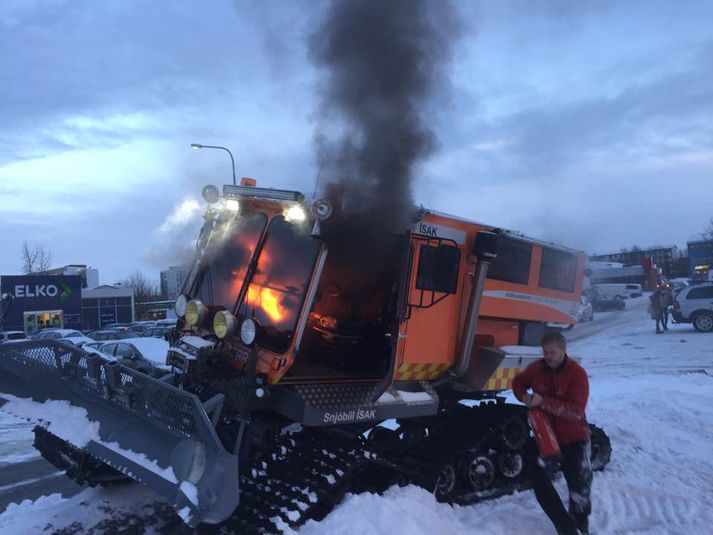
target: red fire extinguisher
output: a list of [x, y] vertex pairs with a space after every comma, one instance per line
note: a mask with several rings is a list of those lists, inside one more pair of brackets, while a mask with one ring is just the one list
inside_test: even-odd
[[546, 460], [554, 460], [561, 457], [561, 453], [559, 445], [553, 429], [551, 416], [543, 410], [536, 408], [531, 408], [528, 412], [528, 418], [529, 424], [533, 432], [540, 456]]

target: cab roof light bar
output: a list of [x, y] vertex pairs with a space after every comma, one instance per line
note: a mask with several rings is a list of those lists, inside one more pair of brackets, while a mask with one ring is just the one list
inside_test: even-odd
[[295, 202], [300, 202], [304, 200], [304, 196], [301, 192], [290, 190], [284, 190], [268, 188], [263, 188], [251, 186], [223, 185], [223, 197], [253, 197]]

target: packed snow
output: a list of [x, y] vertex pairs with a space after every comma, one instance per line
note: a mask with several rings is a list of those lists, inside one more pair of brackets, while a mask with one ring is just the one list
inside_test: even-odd
[[[580, 325], [568, 333], [571, 353], [579, 356], [590, 377], [591, 394], [587, 412], [589, 420], [604, 428], [612, 442], [612, 460], [605, 470], [595, 474], [592, 492], [593, 510], [590, 523], [592, 533], [607, 534], [649, 533], [656, 534], [713, 533], [713, 343], [713, 335], [696, 332], [690, 325], [670, 325], [669, 332], [658, 335], [646, 312], [646, 296], [628, 301], [626, 311], [595, 314], [595, 321]], [[526, 532], [530, 535], [554, 534], [554, 530], [530, 490], [469, 506], [453, 506], [437, 503], [429, 492], [414, 486], [391, 488], [381, 496], [372, 494], [350, 495], [321, 522], [310, 521], [299, 530], [299, 535], [379, 535], [383, 534], [440, 535], [477, 532], [490, 535]], [[43, 531], [47, 525], [58, 530], [74, 525], [74, 532], [91, 529], [110, 518], [148, 518], [163, 502], [147, 488], [137, 484], [111, 489], [87, 489], [69, 500], [54, 494], [8, 507], [0, 516], [0, 533], [30, 533]], [[4, 429], [18, 422], [0, 419], [0, 439]], [[161, 526], [146, 524], [144, 531], [161, 531]], [[15, 443], [11, 455], [19, 455]]]
[[[92, 441], [98, 443], [132, 461], [142, 467], [173, 483], [178, 481], [172, 468], [163, 468], [144, 454], [123, 448], [116, 442], [108, 442], [101, 439], [99, 434], [100, 424], [89, 419], [86, 409], [74, 406], [67, 401], [50, 400], [40, 403], [2, 393], [2, 398], [8, 400], [2, 410], [17, 417], [36, 422], [46, 425], [48, 431], [79, 448], [85, 447]], [[116, 467], [131, 476], [123, 467]]]
[[19, 417], [38, 422], [47, 422], [48, 431], [80, 448], [85, 447], [92, 440], [99, 441], [99, 423], [88, 420], [86, 409], [73, 406], [68, 402], [63, 400], [49, 400], [41, 404], [25, 399], [2, 393], [3, 398], [9, 400], [2, 408], [2, 410]]

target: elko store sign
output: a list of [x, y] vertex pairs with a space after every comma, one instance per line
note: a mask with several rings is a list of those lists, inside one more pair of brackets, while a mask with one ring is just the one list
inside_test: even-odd
[[49, 327], [81, 328], [81, 290], [82, 280], [80, 276], [51, 275], [28, 275], [24, 276], [3, 276], [1, 280], [1, 292], [12, 294], [14, 298], [5, 318], [4, 325], [6, 329], [24, 330], [29, 333]]
[[60, 302], [64, 301], [72, 292], [70, 287], [65, 282], [60, 282], [62, 289], [61, 296], [58, 285], [52, 284], [37, 284], [33, 286], [29, 285], [15, 285], [14, 290], [14, 294], [15, 298], [52, 297], [60, 295]]

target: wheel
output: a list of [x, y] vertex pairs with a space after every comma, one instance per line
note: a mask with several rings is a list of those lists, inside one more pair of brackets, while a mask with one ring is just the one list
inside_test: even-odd
[[521, 449], [525, 444], [529, 435], [529, 428], [524, 418], [519, 415], [513, 415], [502, 424], [500, 432], [500, 436], [503, 443], [508, 449], [515, 451]]
[[602, 470], [609, 461], [611, 456], [611, 446], [610, 439], [602, 429], [594, 425], [590, 424], [591, 436], [591, 462], [592, 470]]
[[473, 457], [467, 468], [468, 474], [468, 478], [475, 491], [483, 491], [488, 489], [494, 481], [495, 475], [495, 467], [493, 462], [488, 456], [478, 455]]
[[455, 488], [456, 482], [456, 472], [454, 466], [449, 463], [443, 466], [436, 482], [434, 493], [438, 501], [446, 501], [452, 494]]
[[500, 471], [506, 478], [513, 479], [517, 477], [522, 473], [524, 465], [523, 456], [519, 453], [503, 452], [498, 455], [498, 467]]
[[700, 332], [709, 332], [713, 331], [713, 314], [706, 312], [701, 312], [697, 314], [693, 320], [693, 325], [696, 330]]
[[621, 296], [616, 296], [615, 300], [616, 302], [616, 309], [621, 310], [623, 310], [625, 307], [626, 306], [624, 300]]

